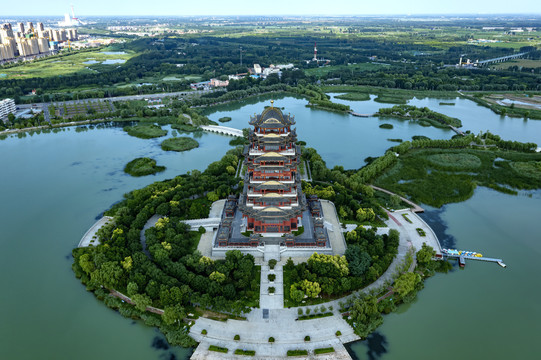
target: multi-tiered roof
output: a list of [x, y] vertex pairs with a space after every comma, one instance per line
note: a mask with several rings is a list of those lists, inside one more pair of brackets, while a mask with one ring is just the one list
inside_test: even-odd
[[300, 179], [297, 168], [300, 162], [300, 148], [296, 143], [296, 131], [290, 127], [295, 124], [294, 116], [284, 115], [279, 108], [271, 106], [258, 115], [251, 117], [250, 124], [254, 126], [249, 135], [250, 145], [246, 146], [244, 153], [246, 170], [244, 191], [239, 202], [239, 207], [247, 221], [247, 230], [257, 233], [289, 233], [298, 229], [306, 202], [301, 190]]

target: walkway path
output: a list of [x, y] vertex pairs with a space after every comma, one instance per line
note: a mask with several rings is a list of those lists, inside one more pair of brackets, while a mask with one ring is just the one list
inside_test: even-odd
[[143, 247], [143, 251], [146, 255], [150, 257], [150, 254], [146, 246], [146, 240], [145, 231], [150, 228], [154, 226], [155, 226], [156, 222], [163, 216], [156, 214], [155, 214], [146, 222], [143, 228], [140, 233], [140, 237], [142, 246]]
[[[412, 211], [407, 210], [390, 214], [386, 229], [395, 229], [401, 232], [397, 255], [385, 273], [372, 284], [348, 296], [323, 304], [302, 307], [303, 311], [310, 307], [312, 313], [323, 305], [328, 309], [332, 308], [333, 316], [317, 319], [298, 321], [298, 308], [280, 308], [280, 302], [271, 300], [265, 288], [269, 286], [267, 276], [269, 272], [267, 264], [262, 265], [260, 299], [260, 309], [254, 309], [246, 315], [247, 321], [230, 320], [223, 322], [200, 318], [190, 330], [190, 335], [200, 343], [191, 359], [204, 359], [233, 358], [234, 349], [256, 350], [256, 359], [285, 358], [288, 350], [307, 349], [311, 355], [314, 349], [331, 346], [340, 351], [329, 357], [335, 359], [349, 359], [341, 344], [358, 340], [351, 327], [343, 320], [339, 311], [340, 305], [361, 293], [366, 294], [380, 292], [392, 283], [402, 268], [408, 253], [420, 248], [423, 241], [429, 242], [435, 249], [439, 249], [436, 237], [431, 238], [432, 230]], [[276, 266], [275, 271], [277, 275], [275, 288], [279, 291], [278, 281], [283, 279], [283, 266], [284, 258]], [[231, 349], [227, 355], [210, 352], [207, 350], [211, 344]], [[407, 213], [413, 224], [396, 217], [396, 214]], [[422, 238], [416, 231], [417, 227], [421, 228], [428, 234]], [[275, 343], [271, 344], [267, 341], [270, 336], [275, 337]], [[304, 342], [304, 337], [309, 335], [311, 342]], [[234, 341], [233, 336], [240, 335], [240, 341]], [[207, 330], [207, 335], [200, 334], [203, 329]], [[336, 331], [340, 331], [343, 335], [336, 337]], [[407, 270], [413, 270], [414, 264]], [[307, 358], [313, 358], [313, 354]]]
[[[421, 249], [423, 243], [425, 243], [433, 248], [437, 254], [441, 254], [441, 246], [437, 237], [433, 231], [422, 219], [422, 218], [410, 210], [398, 210], [393, 213], [388, 213], [389, 217], [394, 220], [395, 223], [400, 222], [399, 229], [401, 237], [406, 237], [412, 244], [417, 251]], [[426, 236], [421, 236], [416, 229], [422, 229]], [[411, 222], [407, 221], [403, 215], [405, 215]]]
[[[269, 310], [267, 319], [263, 317], [263, 310], [255, 309], [249, 314], [248, 321], [228, 320], [226, 322], [216, 321], [200, 317], [190, 329], [190, 336], [200, 343], [191, 359], [208, 359], [211, 352], [207, 352], [210, 344], [230, 349], [229, 354], [233, 353], [235, 349], [256, 350], [256, 359], [268, 359], [287, 358], [287, 350], [304, 349], [313, 352], [314, 349], [333, 346], [336, 350], [343, 350], [343, 343], [358, 340], [352, 329], [336, 310], [334, 316], [311, 320], [297, 321], [297, 309], [283, 309]], [[330, 357], [334, 359], [350, 359], [346, 352], [341, 352]], [[304, 339], [306, 335], [310, 336], [310, 342], [305, 342]], [[241, 336], [239, 341], [233, 341], [235, 335]], [[274, 337], [275, 343], [267, 342], [270, 337]], [[207, 331], [207, 335], [201, 335], [203, 329]], [[339, 337], [335, 336], [337, 331], [343, 334]], [[222, 354], [215, 354], [220, 358], [224, 358]]]
[[325, 221], [330, 223], [331, 227], [327, 227], [327, 231], [333, 252], [334, 255], [344, 255], [346, 250], [346, 244], [345, 240], [334, 204], [327, 200], [320, 200], [322, 206], [322, 210]]
[[[284, 309], [284, 300], [283, 277], [283, 267], [281, 264], [277, 264], [273, 270], [270, 269], [268, 265], [263, 264], [261, 267], [260, 301], [260, 309]], [[276, 278], [273, 283], [268, 280], [268, 274], [274, 274]], [[271, 295], [269, 292], [269, 287], [275, 287], [275, 293]]]
[[405, 202], [412, 206], [412, 211], [417, 213], [424, 212], [424, 209], [422, 208], [418, 205], [408, 199], [407, 199], [388, 190], [372, 185], [369, 185], [374, 189], [380, 191], [381, 191], [390, 195], [395, 195], [399, 196], [400, 199]]
[[96, 246], [100, 244], [98, 237], [94, 238], [94, 237], [99, 229], [114, 219], [108, 216], [105, 216], [100, 219], [84, 234], [79, 243], [78, 247]]

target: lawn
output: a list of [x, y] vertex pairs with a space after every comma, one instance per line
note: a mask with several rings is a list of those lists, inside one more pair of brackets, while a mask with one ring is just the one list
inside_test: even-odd
[[[123, 54], [113, 53], [115, 54], [107, 54], [111, 49], [100, 50], [79, 52], [74, 52], [66, 56], [64, 51], [62, 56], [53, 56], [43, 60], [27, 62], [10, 68], [0, 69], [0, 74], [5, 74], [0, 79], [18, 79], [38, 77], [43, 77], [60, 76], [78, 72], [86, 74], [91, 74], [96, 72], [99, 67], [110, 65], [102, 65], [101, 62], [108, 60], [128, 60], [138, 53], [127, 51]], [[116, 66], [119, 64], [111, 64], [111, 66]]]

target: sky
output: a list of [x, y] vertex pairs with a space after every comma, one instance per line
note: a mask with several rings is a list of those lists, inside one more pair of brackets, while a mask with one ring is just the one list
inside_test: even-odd
[[11, 16], [57, 16], [62, 17], [64, 13], [68, 12], [72, 3], [75, 8], [75, 14], [79, 17], [96, 15], [100, 16], [109, 15], [113, 16], [130, 15], [167, 15], [180, 16], [203, 15], [354, 15], [439, 14], [541, 14], [541, 0], [518, 0], [511, 2], [507, 0], [365, 0], [275, 0], [268, 1], [230, 0], [100, 0], [75, 1], [51, 0], [25, 0], [23, 1], [3, 1], [0, 17]]

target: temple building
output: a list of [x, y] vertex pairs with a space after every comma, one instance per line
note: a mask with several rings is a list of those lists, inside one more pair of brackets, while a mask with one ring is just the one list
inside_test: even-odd
[[294, 116], [284, 114], [271, 102], [271, 106], [267, 108], [259, 115], [254, 115], [249, 122], [253, 127], [249, 134], [250, 144], [244, 148], [244, 161], [245, 171], [243, 192], [238, 200], [233, 197], [227, 200], [220, 227], [217, 233], [216, 245], [220, 247], [227, 246], [257, 246], [263, 243], [271, 243], [291, 247], [324, 247], [328, 245], [328, 236], [324, 229], [319, 199], [312, 196], [308, 205], [301, 188], [301, 177], [298, 170], [301, 152], [297, 139]]
[[246, 147], [244, 155], [246, 170], [244, 191], [239, 203], [240, 210], [247, 221], [247, 230], [258, 234], [275, 233], [279, 236], [297, 230], [301, 221], [302, 213], [306, 208], [306, 202], [301, 190], [300, 176], [297, 168], [300, 162], [300, 146], [296, 145], [296, 132], [290, 128], [295, 122], [294, 117], [289, 115], [283, 115], [280, 109], [272, 106], [264, 110], [262, 114], [251, 117], [250, 124], [254, 126], [249, 135], [250, 145]]

